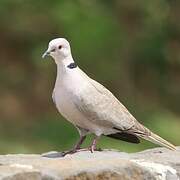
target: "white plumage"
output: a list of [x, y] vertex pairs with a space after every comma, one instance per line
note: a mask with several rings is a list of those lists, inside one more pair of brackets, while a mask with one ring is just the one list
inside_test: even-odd
[[90, 148], [92, 152], [95, 150], [97, 137], [104, 135], [134, 143], [139, 143], [139, 136], [154, 143], [159, 144], [173, 150], [175, 149], [175, 146], [151, 132], [151, 131], [138, 122], [118, 100], [111, 92], [102, 85], [89, 77], [76, 65], [72, 57], [71, 52], [70, 46], [67, 40], [63, 38], [58, 38], [50, 41], [48, 49], [43, 56], [49, 55], [53, 57], [57, 66], [57, 76], [55, 85], [53, 93], [53, 100], [59, 112], [69, 121], [77, 128], [80, 134], [80, 140], [73, 150], [68, 152], [69, 153], [75, 152], [79, 150], [82, 143], [88, 133], [92, 133], [96, 136]]

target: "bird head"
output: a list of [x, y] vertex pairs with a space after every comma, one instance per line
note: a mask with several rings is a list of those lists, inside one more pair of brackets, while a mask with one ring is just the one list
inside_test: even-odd
[[44, 54], [43, 53], [42, 58], [45, 58], [47, 56], [51, 56], [55, 61], [62, 60], [69, 56], [71, 56], [71, 50], [69, 42], [66, 39], [62, 38], [58, 38], [51, 40], [49, 43], [48, 48]]

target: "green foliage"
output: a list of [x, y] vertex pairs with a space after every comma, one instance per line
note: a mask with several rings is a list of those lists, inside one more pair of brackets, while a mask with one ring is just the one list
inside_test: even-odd
[[[56, 71], [52, 60], [46, 61], [41, 60], [41, 55], [47, 47], [48, 41], [56, 37], [66, 37], [71, 43], [73, 55], [79, 66], [83, 68], [90, 76], [102, 83], [116, 95], [141, 122], [145, 124], [155, 132], [176, 144], [180, 143], [179, 136], [180, 136], [178, 128], [180, 127], [179, 114], [180, 88], [179, 82], [180, 78], [180, 30], [179, 21], [180, 15], [179, 11], [180, 1], [157, 0], [147, 1], [138, 0], [130, 1], [120, 1], [116, 0], [110, 1], [66, 0], [56, 0], [52, 1], [48, 0], [0, 0], [0, 20], [1, 24], [0, 28], [1, 42], [0, 47], [1, 51], [0, 78], [1, 83], [0, 90], [0, 109], [1, 117], [0, 140], [0, 153], [33, 152], [42, 152], [55, 149], [62, 150], [69, 148], [74, 144], [78, 137], [76, 129], [61, 117], [56, 111], [51, 99], [51, 94], [54, 83]], [[134, 145], [103, 137], [99, 145], [105, 148], [116, 148], [130, 152], [144, 149], [148, 147], [153, 147], [152, 144], [144, 142], [140, 145]], [[89, 144], [92, 137], [89, 137], [85, 145]]]

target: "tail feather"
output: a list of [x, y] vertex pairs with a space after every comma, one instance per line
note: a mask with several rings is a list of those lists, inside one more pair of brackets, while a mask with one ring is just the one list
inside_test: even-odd
[[167, 141], [156, 134], [152, 132], [147, 128], [141, 124], [140, 123], [136, 123], [133, 129], [130, 130], [133, 131], [134, 134], [137, 134], [135, 135], [151, 142], [155, 144], [157, 144], [161, 146], [163, 146], [171, 150], [176, 150], [176, 147], [172, 144]]
[[167, 141], [159, 136], [151, 132], [149, 135], [139, 135], [146, 140], [147, 140], [153, 143], [157, 144], [161, 146], [163, 146], [171, 150], [176, 150], [176, 147], [172, 144]]
[[111, 138], [112, 138], [124, 141], [132, 143], [138, 143], [136, 144], [140, 143], [140, 141], [138, 137], [132, 134], [129, 134], [124, 132], [120, 132], [118, 133], [106, 135], [107, 136]]

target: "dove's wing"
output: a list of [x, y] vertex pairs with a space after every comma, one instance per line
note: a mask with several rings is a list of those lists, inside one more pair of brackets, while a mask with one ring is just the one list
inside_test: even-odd
[[137, 123], [138, 123], [136, 120], [128, 111], [118, 100], [111, 92], [102, 85], [88, 77], [87, 75], [82, 72], [82, 74], [86, 80], [87, 84], [86, 88], [79, 92], [78, 91], [78, 96], [77, 96], [73, 98], [74, 103], [80, 112], [84, 114], [86, 118], [90, 121], [97, 124], [120, 130], [121, 131], [126, 131], [130, 129]]
[[117, 99], [111, 92], [99, 83], [91, 79], [85, 74], [82, 73], [84, 77], [88, 83], [87, 88], [75, 98], [75, 102], [74, 102], [79, 110], [80, 111], [92, 122], [97, 124], [118, 130], [121, 133], [111, 134], [110, 133], [110, 137], [116, 138], [130, 142], [136, 143], [140, 143], [139, 142], [138, 136], [159, 145], [164, 146], [172, 150], [176, 150], [176, 147], [170, 143], [159, 136], [153, 133], [147, 128], [138, 122], [128, 111]]

